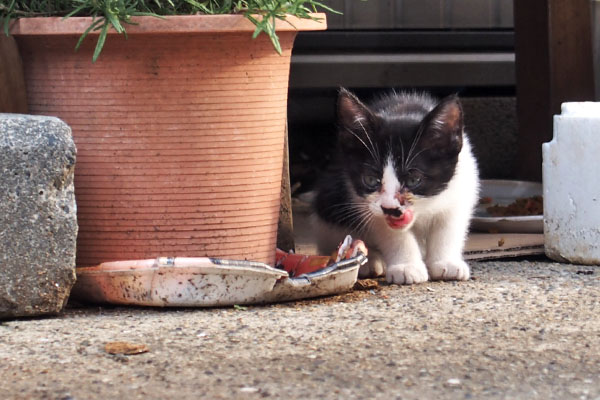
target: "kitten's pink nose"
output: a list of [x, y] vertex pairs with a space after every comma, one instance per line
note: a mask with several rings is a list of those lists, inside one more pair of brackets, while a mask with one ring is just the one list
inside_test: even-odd
[[402, 216], [403, 212], [401, 209], [397, 208], [388, 208], [381, 206], [382, 212], [383, 210], [384, 215], [390, 216], [396, 218], [398, 218]]

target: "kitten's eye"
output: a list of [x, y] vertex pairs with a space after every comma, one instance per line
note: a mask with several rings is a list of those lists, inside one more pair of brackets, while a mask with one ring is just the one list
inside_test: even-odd
[[368, 189], [375, 190], [379, 187], [381, 182], [379, 178], [373, 175], [364, 175], [363, 178], [363, 183]]
[[405, 182], [406, 186], [409, 188], [415, 188], [419, 186], [421, 182], [423, 177], [421, 173], [420, 172], [415, 170], [411, 170], [406, 177]]

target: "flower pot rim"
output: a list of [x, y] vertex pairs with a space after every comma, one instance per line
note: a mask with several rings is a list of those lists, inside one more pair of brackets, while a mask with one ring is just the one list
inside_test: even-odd
[[[144, 34], [220, 33], [252, 32], [256, 29], [255, 25], [242, 14], [224, 14], [222, 15], [185, 15], [167, 16], [160, 18], [149, 16], [131, 17], [135, 25], [126, 25], [127, 35]], [[81, 35], [94, 21], [93, 17], [71, 17], [66, 19], [62, 17], [34, 17], [32, 18], [21, 18], [11, 22], [10, 31], [11, 35]], [[325, 13], [311, 13], [312, 19], [300, 18], [290, 15], [286, 16], [286, 21], [277, 21], [277, 32], [292, 32], [314, 30], [323, 30], [327, 28]], [[108, 34], [119, 34], [115, 30], [111, 29]], [[98, 30], [89, 34], [99, 34]]]

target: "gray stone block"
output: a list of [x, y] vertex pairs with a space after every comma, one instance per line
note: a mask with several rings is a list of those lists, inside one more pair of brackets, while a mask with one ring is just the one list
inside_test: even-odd
[[14, 114], [0, 114], [0, 318], [41, 315], [58, 313], [65, 305], [75, 280], [75, 261], [77, 226], [73, 179], [76, 151], [69, 126], [57, 118]]

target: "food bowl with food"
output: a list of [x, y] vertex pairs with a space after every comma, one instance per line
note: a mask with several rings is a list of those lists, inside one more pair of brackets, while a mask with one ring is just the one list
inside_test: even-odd
[[471, 223], [471, 230], [480, 232], [497, 233], [501, 232], [508, 233], [543, 233], [543, 210], [542, 183], [511, 180], [481, 180], [480, 200]]

